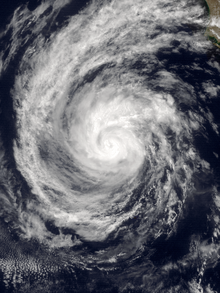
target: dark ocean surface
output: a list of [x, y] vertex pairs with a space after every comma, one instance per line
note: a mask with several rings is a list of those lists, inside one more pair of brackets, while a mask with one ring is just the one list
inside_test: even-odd
[[208, 11], [205, 1], [184, 0], [178, 1], [119, 0], [111, 1], [58, 1], [2, 1], [0, 12], [0, 179], [0, 292], [43, 292], [110, 293], [220, 292], [220, 113], [220, 52], [205, 34], [209, 19]]

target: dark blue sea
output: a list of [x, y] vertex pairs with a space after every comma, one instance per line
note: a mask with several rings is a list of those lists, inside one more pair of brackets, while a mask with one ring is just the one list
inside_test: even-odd
[[0, 275], [0, 292], [34, 293], [38, 292], [105, 293], [220, 293], [220, 71], [220, 50], [210, 39], [207, 33], [210, 17], [206, 2], [198, 0], [136, 0], [89, 1], [69, 0], [47, 0], [41, 1], [3, 1], [0, 5]]

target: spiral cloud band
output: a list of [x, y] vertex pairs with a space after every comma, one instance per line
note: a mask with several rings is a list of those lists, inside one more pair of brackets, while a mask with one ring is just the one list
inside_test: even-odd
[[[166, 71], [155, 55], [158, 49], [173, 38], [172, 31], [151, 39], [147, 34], [153, 33], [157, 22], [152, 21], [159, 13], [153, 8], [163, 5], [159, 2], [143, 6], [143, 1], [138, 1], [134, 7], [125, 1], [114, 1], [95, 11], [94, 3], [77, 16], [72, 17], [67, 25], [51, 37], [50, 41], [43, 44], [37, 40], [27, 50], [21, 64], [21, 73], [17, 77], [14, 89], [14, 101], [17, 106], [17, 124], [19, 143], [14, 143], [14, 151], [17, 165], [37, 199], [28, 203], [28, 210], [20, 218], [25, 237], [35, 237], [43, 241], [49, 238], [52, 246], [73, 245], [72, 240], [63, 240], [61, 236], [53, 235], [43, 226], [43, 221], [52, 221], [60, 230], [64, 227], [70, 228], [82, 239], [89, 241], [103, 241], [127, 220], [143, 210], [143, 219], [149, 217], [148, 213], [158, 215], [169, 200], [174, 201], [171, 206], [180, 205], [185, 196], [187, 181], [193, 171], [192, 166], [187, 163], [197, 156], [190, 144], [192, 132], [199, 129], [198, 120], [192, 112], [187, 120], [178, 109], [178, 103], [168, 91], [159, 91], [149, 87], [145, 73], [150, 74], [157, 67], [158, 86], [177, 88], [180, 81], [176, 75]], [[169, 9], [165, 12], [158, 22], [162, 25], [168, 17], [174, 22], [187, 17], [189, 12], [176, 11], [173, 19]], [[145, 185], [138, 202], [134, 202], [133, 207], [124, 212], [141, 184]], [[156, 205], [147, 207], [141, 203], [149, 194], [154, 189]], [[141, 76], [134, 69], [141, 55], [145, 66]], [[174, 181], [182, 191], [182, 198], [178, 198], [173, 187]], [[171, 208], [168, 212], [171, 224], [176, 219], [177, 215]], [[166, 182], [161, 183], [165, 170], [169, 170]], [[185, 90], [186, 94], [182, 93], [183, 98], [189, 96], [190, 89]], [[148, 226], [152, 220], [148, 219]]]
[[[218, 237], [220, 216], [217, 183], [218, 172], [213, 171], [218, 164], [219, 122], [214, 115], [217, 111], [215, 106], [220, 88], [219, 79], [220, 65], [214, 58], [213, 45], [204, 34], [208, 23], [204, 5], [193, 0], [169, 1], [118, 0], [108, 1], [91, 1], [80, 10], [68, 12], [78, 1], [43, 1], [33, 12], [25, 5], [16, 9], [4, 33], [0, 33], [8, 38], [8, 44], [0, 55], [0, 77], [13, 70], [14, 78], [9, 90], [12, 103], [9, 123], [14, 131], [6, 145], [2, 160], [1, 184], [2, 188], [0, 214], [4, 223], [0, 222], [0, 231], [12, 231], [20, 241], [10, 242], [15, 251], [22, 250], [26, 263], [38, 264], [31, 269], [34, 276], [46, 268], [56, 279], [61, 269], [68, 271], [75, 290], [58, 292], [136, 292], [123, 289], [130, 281], [137, 284], [137, 292], [169, 292], [164, 281], [172, 279], [172, 271], [178, 272], [179, 282], [175, 292], [184, 292], [185, 284], [192, 285], [194, 276], [202, 273], [206, 267], [214, 267], [218, 254]], [[112, 279], [109, 288], [117, 283], [119, 291], [95, 291], [93, 281], [100, 278], [100, 272]], [[84, 270], [91, 273], [86, 291], [79, 276], [86, 274]], [[41, 253], [35, 252], [36, 243], [48, 256], [50, 267], [44, 260]], [[4, 261], [4, 274], [8, 276], [8, 268], [15, 259]], [[0, 143], [4, 142], [3, 128], [0, 124]], [[207, 256], [206, 252], [211, 246], [214, 256]], [[24, 245], [34, 249], [30, 255]], [[192, 278], [186, 281], [186, 270]], [[29, 272], [24, 264], [23, 275]], [[210, 136], [214, 142], [211, 149]]]

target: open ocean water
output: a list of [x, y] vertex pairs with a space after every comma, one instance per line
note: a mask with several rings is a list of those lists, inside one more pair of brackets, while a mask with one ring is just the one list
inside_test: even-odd
[[193, 0], [133, 0], [92, 1], [48, 0], [24, 2], [19, 0], [12, 7], [10, 1], [1, 6], [0, 58], [0, 292], [25, 292], [120, 293], [153, 293], [220, 292], [220, 77], [220, 49], [214, 46], [205, 34], [209, 21], [208, 9], [205, 1]]

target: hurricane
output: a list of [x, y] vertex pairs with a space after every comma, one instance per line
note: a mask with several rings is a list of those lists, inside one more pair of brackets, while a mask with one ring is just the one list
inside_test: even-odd
[[123, 0], [78, 2], [67, 0], [51, 1], [47, 0], [33, 7], [27, 3], [17, 7], [0, 34], [1, 48], [0, 58], [1, 98], [1, 205], [0, 209], [1, 249], [0, 253], [2, 292], [125, 292], [218, 292], [220, 282], [217, 273], [220, 266], [219, 257], [219, 236], [220, 206], [219, 193], [220, 171], [219, 101], [220, 81], [219, 49], [208, 39], [206, 31], [210, 20], [205, 2], [188, 0], [174, 1]]

